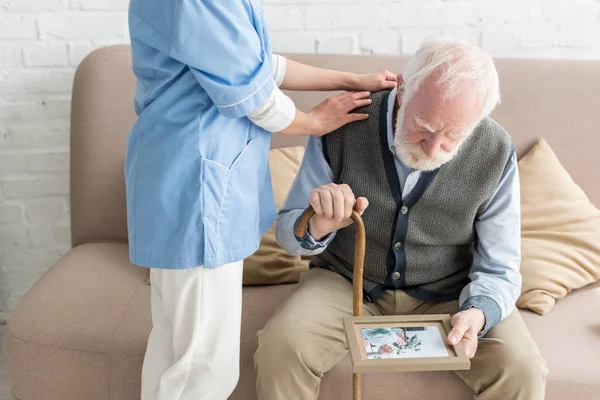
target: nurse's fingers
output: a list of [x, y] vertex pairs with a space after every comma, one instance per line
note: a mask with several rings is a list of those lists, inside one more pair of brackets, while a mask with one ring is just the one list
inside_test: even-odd
[[372, 102], [369, 98], [370, 94], [370, 92], [347, 92], [349, 93], [344, 93], [340, 95], [336, 96], [338, 101], [343, 104], [352, 104], [353, 102], [360, 101], [365, 101]]
[[351, 122], [363, 120], [367, 119], [370, 116], [367, 114], [353, 113], [346, 115], [346, 120], [345, 122], [346, 124]]
[[364, 92], [351, 92], [346, 94], [349, 99], [357, 100], [362, 99], [364, 99], [370, 96], [371, 93], [367, 91], [362, 91]]
[[346, 108], [347, 113], [348, 112], [361, 107], [366, 106], [372, 103], [372, 99], [362, 99], [360, 100], [352, 100], [348, 102], [345, 104]]

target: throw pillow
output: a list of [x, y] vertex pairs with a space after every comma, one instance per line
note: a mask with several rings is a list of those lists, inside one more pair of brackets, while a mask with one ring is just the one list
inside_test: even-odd
[[600, 276], [600, 210], [593, 205], [580, 187], [574, 182], [569, 174], [563, 167], [546, 141], [540, 139], [532, 149], [518, 163], [521, 186], [522, 252], [521, 271], [523, 278], [522, 293], [516, 304], [519, 308], [527, 308], [541, 315], [547, 314], [552, 308], [557, 300], [564, 298], [571, 290], [579, 288], [598, 280]]

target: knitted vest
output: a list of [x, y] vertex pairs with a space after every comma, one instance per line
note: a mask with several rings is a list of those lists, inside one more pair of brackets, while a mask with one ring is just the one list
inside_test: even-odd
[[[348, 184], [357, 198], [364, 195], [369, 201], [369, 206], [363, 215], [366, 231], [366, 254], [364, 268], [364, 287], [367, 295], [377, 289], [401, 289], [414, 297], [429, 301], [441, 301], [458, 298], [460, 292], [468, 282], [468, 275], [473, 259], [473, 246], [475, 241], [474, 222], [490, 200], [497, 187], [505, 167], [513, 150], [510, 136], [499, 124], [488, 118], [484, 119], [464, 142], [454, 159], [434, 171], [423, 173], [415, 187], [403, 202], [393, 156], [389, 149], [387, 134], [387, 112], [389, 91], [372, 94], [372, 104], [355, 112], [366, 112], [371, 116], [366, 120], [348, 124], [323, 138], [323, 150], [333, 172], [334, 182], [338, 184]], [[353, 275], [353, 253], [356, 229], [352, 225], [337, 232], [335, 237], [323, 253], [313, 257], [310, 266], [327, 268], [344, 276], [351, 280]]]

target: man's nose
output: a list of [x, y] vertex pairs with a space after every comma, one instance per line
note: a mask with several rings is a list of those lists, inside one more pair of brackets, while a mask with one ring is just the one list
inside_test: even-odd
[[427, 157], [431, 159], [436, 158], [440, 150], [441, 145], [440, 141], [435, 138], [432, 139], [426, 142], [425, 149], [425, 153]]

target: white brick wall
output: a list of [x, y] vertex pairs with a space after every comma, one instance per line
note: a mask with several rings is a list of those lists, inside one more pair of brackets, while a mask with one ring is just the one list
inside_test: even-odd
[[[68, 129], [71, 85], [75, 66], [93, 49], [103, 45], [127, 42], [126, 10], [129, 0], [0, 0], [0, 320], [2, 320], [31, 285], [69, 247], [68, 210]], [[301, 52], [379, 54], [411, 54], [423, 38], [436, 33], [447, 32], [481, 45], [497, 57], [600, 58], [600, 0], [263, 0], [273, 39], [274, 51]]]

